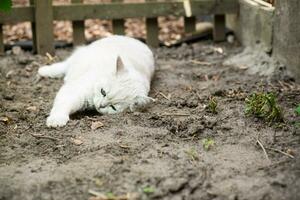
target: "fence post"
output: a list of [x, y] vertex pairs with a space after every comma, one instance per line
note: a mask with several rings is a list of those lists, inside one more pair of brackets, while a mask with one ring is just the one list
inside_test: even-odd
[[[156, 18], [146, 18], [146, 40], [147, 44], [153, 47], [159, 47], [159, 40], [158, 36], [159, 34], [158, 19]], [[153, 0], [145, 0], [150, 2]]]
[[[124, 19], [114, 19], [116, 20], [112, 20], [113, 32], [115, 34], [120, 35], [124, 35], [125, 33], [124, 25], [125, 21]], [[121, 2], [124, 0], [112, 0], [112, 2]]]
[[184, 20], [185, 33], [192, 33], [196, 31], [196, 18], [194, 17], [185, 17]]
[[4, 49], [5, 51], [4, 46], [4, 42], [3, 31], [2, 24], [0, 24], [0, 55], [4, 54]]
[[35, 14], [35, 27], [36, 41], [37, 53], [42, 54], [48, 53], [53, 54], [54, 52], [54, 46], [53, 25], [53, 13], [52, 0], [34, 0], [35, 6], [35, 10], [34, 8]]
[[224, 41], [226, 37], [226, 33], [225, 20], [225, 15], [215, 15], [214, 18], [214, 23], [213, 38], [215, 42]]
[[[85, 39], [84, 30], [85, 30], [84, 21], [74, 21], [72, 22], [73, 32], [73, 42], [74, 46], [76, 46], [81, 45], [85, 43]], [[72, 0], [72, 3], [81, 3], [84, 1], [82, 0]]]
[[[36, 30], [35, 26], [35, 22], [33, 22], [31, 23], [32, 37], [32, 51], [34, 54], [37, 50], [36, 43], [36, 35], [35, 28]], [[30, 5], [34, 6], [34, 0], [30, 0]]]

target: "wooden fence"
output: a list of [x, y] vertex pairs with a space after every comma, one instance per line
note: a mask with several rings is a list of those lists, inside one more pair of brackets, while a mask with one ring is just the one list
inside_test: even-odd
[[84, 19], [109, 19], [113, 20], [113, 32], [116, 34], [124, 34], [124, 19], [129, 18], [135, 18], [142, 17], [146, 18], [146, 28], [147, 36], [146, 40], [149, 45], [156, 47], [159, 45], [158, 34], [159, 30], [158, 26], [157, 17], [172, 15], [185, 17], [185, 32], [191, 32], [195, 31], [195, 16], [204, 15], [214, 15], [214, 32], [213, 36], [215, 41], [221, 41], [225, 39], [225, 14], [236, 13], [238, 9], [238, 4], [237, 0], [176, 0], [168, 1], [146, 0], [140, 3], [126, 3], [121, 0], [114, 0], [110, 3], [92, 4], [83, 4], [81, 0], [72, 0], [72, 3], [68, 5], [52, 5], [52, 0], [30, 0], [30, 6], [22, 7], [13, 7], [11, 11], [6, 13], [0, 13], [0, 53], [4, 51], [3, 36], [2, 25], [11, 23], [28, 21], [32, 23], [34, 48], [40, 54], [53, 53], [54, 51], [53, 20], [68, 20], [72, 21], [73, 27], [73, 40], [75, 45], [79, 45], [85, 43], [84, 32]]

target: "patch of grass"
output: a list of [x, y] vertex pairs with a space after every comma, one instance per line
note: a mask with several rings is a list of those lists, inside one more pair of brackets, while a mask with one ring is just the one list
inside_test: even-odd
[[202, 144], [204, 149], [207, 151], [211, 149], [215, 144], [215, 141], [212, 139], [206, 138], [202, 140]]
[[190, 149], [185, 151], [185, 153], [192, 159], [190, 160], [196, 161], [194, 160], [199, 160], [199, 156], [197, 151], [193, 148]]
[[109, 199], [115, 199], [116, 196], [111, 192], [107, 192], [109, 193], [106, 193], [106, 198]]
[[300, 104], [299, 104], [295, 111], [298, 116], [300, 116]]
[[142, 189], [145, 194], [151, 194], [155, 192], [155, 189], [153, 187], [147, 186], [146, 187], [142, 187], [144, 188]]
[[12, 6], [12, 0], [0, 0], [0, 11], [10, 11]]
[[268, 93], [258, 92], [252, 94], [248, 97], [247, 97], [245, 101], [246, 105], [246, 109], [245, 110], [246, 115], [252, 115], [256, 117], [261, 118], [267, 121], [272, 122], [282, 122], [283, 120], [282, 110], [278, 104], [274, 93]]
[[215, 114], [219, 113], [217, 111], [218, 103], [215, 97], [210, 97], [209, 102], [207, 108], [211, 113]]

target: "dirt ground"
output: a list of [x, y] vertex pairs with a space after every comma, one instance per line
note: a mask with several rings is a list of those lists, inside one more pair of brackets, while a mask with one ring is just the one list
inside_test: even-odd
[[[243, 50], [239, 46], [225, 43], [216, 45], [209, 42], [202, 42], [197, 44], [183, 46], [176, 48], [161, 48], [154, 50], [157, 58], [157, 68], [150, 94], [157, 101], [144, 110], [132, 113], [125, 113], [103, 117], [95, 112], [84, 112], [75, 114], [65, 128], [50, 129], [45, 126], [45, 121], [52, 105], [53, 99], [63, 80], [53, 79], [37, 79], [36, 75], [38, 67], [48, 61], [46, 57], [32, 55], [28, 52], [15, 52], [19, 55], [8, 55], [0, 57], [0, 200], [55, 199], [100, 199], [164, 199], [176, 200], [187, 199], [226, 199], [235, 200], [248, 199], [259, 200], [300, 199], [300, 139], [299, 118], [295, 113], [295, 109], [300, 100], [300, 87], [291, 78], [284, 75], [283, 68], [270, 77], [265, 77], [249, 74], [245, 66], [226, 66], [222, 64], [225, 59]], [[259, 119], [245, 116], [245, 97], [251, 93], [259, 90], [272, 91], [278, 93], [278, 101], [284, 112], [285, 123], [280, 125], [276, 124], [271, 125]], [[217, 114], [210, 113], [206, 108], [212, 94], [218, 102]], [[203, 146], [203, 139], [212, 139], [215, 143], [207, 151]], [[61, 60], [69, 54], [71, 50], [58, 50], [57, 55]], [[257, 142], [257, 138], [266, 149], [269, 160]], [[90, 125], [102, 122], [103, 126], [96, 129]]]

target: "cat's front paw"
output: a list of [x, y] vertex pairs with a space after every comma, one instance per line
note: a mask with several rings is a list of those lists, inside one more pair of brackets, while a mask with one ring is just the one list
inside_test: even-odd
[[69, 116], [67, 115], [51, 115], [47, 118], [47, 122], [46, 123], [48, 127], [61, 127], [66, 125], [69, 120]]
[[134, 102], [130, 105], [130, 109], [131, 111], [135, 111], [136, 109], [145, 107], [146, 106], [152, 102], [155, 102], [155, 99], [152, 98], [147, 96], [137, 96], [136, 98], [135, 96]]

